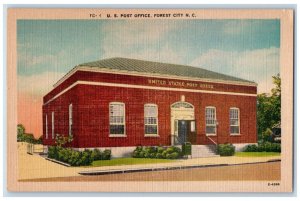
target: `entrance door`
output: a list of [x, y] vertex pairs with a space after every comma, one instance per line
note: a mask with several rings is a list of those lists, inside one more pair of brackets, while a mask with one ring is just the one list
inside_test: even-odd
[[194, 112], [194, 106], [191, 104], [187, 102], [177, 102], [171, 105], [171, 141], [172, 145], [182, 144], [183, 143], [187, 141], [192, 142], [196, 142], [196, 135], [191, 136], [190, 134], [196, 134], [196, 132], [195, 123], [190, 123], [191, 121], [195, 122], [194, 119], [195, 119]]
[[188, 124], [186, 120], [178, 120], [178, 140], [181, 145], [182, 143], [186, 142], [187, 138], [187, 132]]
[[179, 143], [190, 142], [192, 144], [196, 144], [196, 135], [195, 120], [178, 120], [178, 137]]
[[195, 120], [187, 120], [187, 141], [188, 141], [192, 144], [196, 144], [197, 137], [196, 130], [196, 125]]

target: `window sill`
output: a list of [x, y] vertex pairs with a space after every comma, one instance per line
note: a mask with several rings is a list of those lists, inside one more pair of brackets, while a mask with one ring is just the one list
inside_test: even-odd
[[238, 133], [236, 134], [230, 134], [230, 136], [238, 136], [242, 135]]
[[145, 134], [144, 137], [161, 137], [159, 135], [153, 134]]
[[108, 136], [114, 138], [117, 137], [127, 137], [127, 135], [121, 134], [112, 134], [114, 135], [110, 135]]
[[206, 136], [217, 136], [217, 134], [206, 134]]

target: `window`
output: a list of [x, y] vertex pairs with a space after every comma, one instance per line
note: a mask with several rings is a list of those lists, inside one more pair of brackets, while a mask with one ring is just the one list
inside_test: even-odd
[[192, 108], [190, 109], [194, 108], [193, 105], [187, 102], [177, 102], [171, 105], [173, 106], [170, 107], [175, 108]]
[[206, 134], [216, 135], [216, 108], [214, 107], [206, 107], [205, 109], [205, 113], [206, 129]]
[[110, 125], [110, 136], [124, 135], [125, 137], [125, 105], [124, 103], [112, 102], [114, 103], [110, 103], [109, 107]]
[[240, 134], [240, 128], [239, 123], [240, 125], [239, 118], [239, 109], [237, 108], [230, 108], [230, 134]]
[[195, 121], [191, 121], [190, 124], [190, 130], [191, 132], [195, 132], [196, 130], [196, 128]]
[[144, 115], [145, 131], [145, 135], [158, 135], [158, 110], [157, 105], [153, 104], [146, 104], [144, 107]]
[[72, 118], [72, 107], [73, 109], [72, 104], [70, 104], [69, 107], [69, 136], [72, 136], [72, 127], [73, 123]]
[[48, 124], [47, 113], [45, 119], [45, 124], [46, 126], [45, 127], [46, 139], [48, 139]]
[[54, 112], [52, 112], [52, 139], [54, 139]]

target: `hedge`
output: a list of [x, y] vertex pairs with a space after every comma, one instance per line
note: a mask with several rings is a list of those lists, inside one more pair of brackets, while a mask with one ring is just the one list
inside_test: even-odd
[[217, 153], [221, 156], [233, 156], [235, 152], [235, 147], [231, 144], [219, 144], [217, 147]]
[[25, 142], [33, 144], [42, 144], [42, 136], [37, 139], [34, 138], [33, 134], [23, 133], [25, 134], [18, 134], [17, 137], [17, 142]]
[[259, 145], [252, 144], [254, 145], [248, 145], [244, 151], [245, 152], [281, 152], [281, 144], [279, 143], [264, 142], [262, 143], [257, 144]]
[[48, 149], [48, 157], [53, 159], [67, 163], [71, 165], [72, 166], [76, 166], [91, 165], [91, 163], [95, 160], [109, 160], [111, 157], [111, 151], [109, 150], [105, 150], [102, 152], [98, 149], [94, 149], [93, 151], [89, 150], [80, 151], [76, 151], [70, 148], [65, 148], [57, 146], [50, 146]]
[[139, 146], [133, 151], [132, 156], [134, 158], [149, 158], [168, 159], [177, 159], [182, 157], [182, 152], [180, 148], [174, 146], [168, 147], [145, 147]]

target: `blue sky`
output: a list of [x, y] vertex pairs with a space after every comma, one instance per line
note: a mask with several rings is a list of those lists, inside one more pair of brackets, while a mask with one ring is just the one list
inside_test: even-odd
[[19, 92], [29, 93], [33, 95], [42, 96], [49, 91], [54, 83], [77, 64], [113, 57], [123, 57], [196, 66], [206, 69], [258, 82], [258, 92], [269, 92], [272, 87], [272, 75], [279, 73], [280, 24], [280, 20], [19, 20], [17, 24], [18, 77], [18, 88]]

